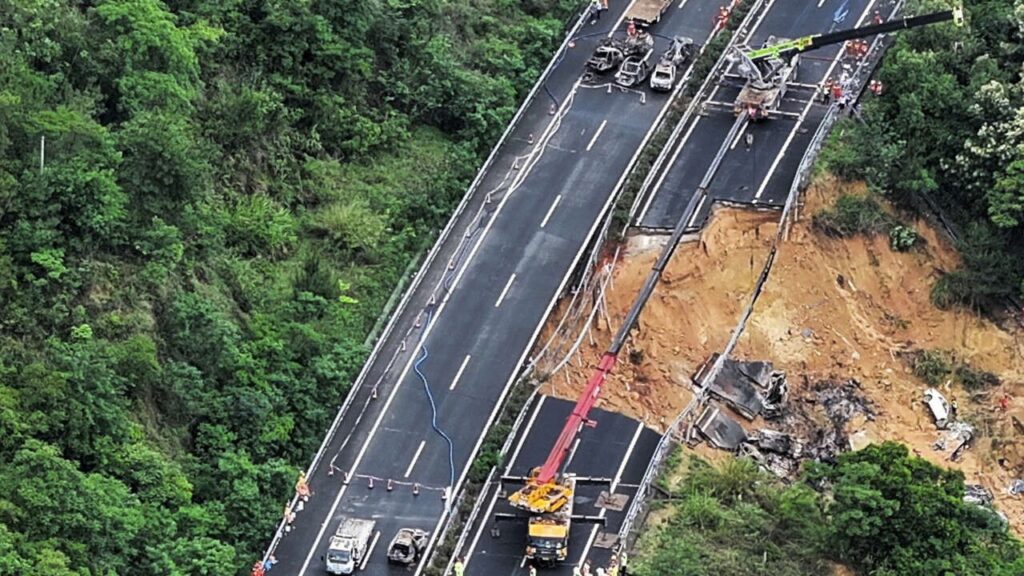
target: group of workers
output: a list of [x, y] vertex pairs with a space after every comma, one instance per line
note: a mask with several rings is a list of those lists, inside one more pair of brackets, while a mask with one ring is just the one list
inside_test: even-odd
[[[592, 571], [591, 567], [591, 563], [589, 559], [585, 560], [582, 565], [575, 565], [573, 568], [573, 576], [626, 576], [626, 553], [622, 552], [618, 555], [613, 555], [610, 560], [607, 570], [601, 566]], [[453, 565], [453, 576], [464, 576], [465, 566], [463, 559], [461, 557], [456, 559]], [[537, 576], [537, 569], [531, 563], [528, 568], [529, 576]]]
[[[613, 555], [610, 560], [607, 570], [602, 567], [598, 567], [592, 573], [590, 560], [585, 560], [582, 566], [578, 565], [573, 567], [573, 576], [626, 576], [625, 552], [621, 553], [622, 559], [621, 564], [619, 556]], [[536, 576], [535, 569], [531, 569], [530, 576]]]
[[856, 59], [862, 58], [868, 54], [870, 47], [869, 43], [863, 39], [858, 39], [847, 42], [845, 50], [846, 50], [846, 55], [851, 58]]
[[[845, 94], [845, 88], [850, 82], [845, 71], [839, 81], [829, 77], [820, 85], [820, 92], [821, 102], [827, 105], [834, 100], [841, 111], [849, 107], [852, 114], [857, 111], [857, 103], [853, 94]], [[846, 56], [853, 59], [863, 58], [869, 52], [870, 46], [864, 39], [851, 41], [846, 44], [845, 51]], [[880, 96], [883, 91], [883, 86], [880, 80], [872, 79], [868, 85], [868, 90], [875, 96]], [[876, 24], [882, 22], [881, 14], [876, 10], [874, 20]], [[846, 64], [843, 68], [850, 69], [850, 65]]]
[[253, 565], [251, 574], [254, 576], [263, 576], [272, 569], [273, 566], [277, 561], [275, 557], [271, 555], [264, 561], [258, 561]]

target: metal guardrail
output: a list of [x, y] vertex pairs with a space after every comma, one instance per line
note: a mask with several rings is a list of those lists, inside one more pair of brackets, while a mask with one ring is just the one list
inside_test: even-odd
[[727, 55], [739, 43], [746, 40], [751, 31], [749, 27], [754, 16], [769, 8], [774, 1], [756, 0], [750, 8], [730, 39], [718, 60], [709, 72], [693, 97], [683, 116], [679, 120], [641, 185], [631, 206], [625, 228], [628, 229], [637, 215], [637, 211], [650, 192], [654, 182], [662, 173], [665, 163], [675, 150], [676, 144], [684, 129], [688, 126], [693, 115], [707, 95], [708, 89], [713, 85], [712, 80], [716, 79], [724, 73], [728, 63]]
[[[451, 574], [455, 560], [459, 557], [461, 551], [470, 532], [469, 528], [473, 526], [483, 506], [484, 498], [478, 497], [469, 516], [462, 526], [468, 528], [462, 531], [444, 570], [443, 574]], [[538, 395], [535, 388], [524, 404], [524, 409], [520, 410], [506, 440], [499, 453], [502, 460], [507, 453], [524, 421], [527, 412], [526, 408], [532, 405]], [[479, 496], [486, 494], [486, 487], [492, 485], [501, 463], [491, 468], [487, 477], [483, 484], [484, 489]], [[446, 524], [443, 535], [439, 542], [443, 542], [447, 537], [447, 533], [453, 524], [457, 514], [452, 514]], [[466, 493], [463, 489], [460, 493], [460, 503]]]
[[[490, 170], [499, 150], [504, 146], [509, 135], [518, 125], [526, 111], [534, 101], [540, 89], [547, 81], [551, 72], [559, 62], [568, 44], [584, 21], [586, 12], [579, 17], [529, 92], [476, 175], [459, 204], [434, 243], [395, 310], [349, 391], [345, 401], [335, 417], [305, 474], [305, 478], [311, 478], [323, 457], [325, 451], [365, 381], [369, 371], [416, 292], [420, 284], [469, 204], [477, 195], [477, 191], [483, 178]], [[280, 523], [263, 556], [264, 563], [273, 552], [284, 534], [288, 521], [286, 516]], [[297, 494], [289, 501], [287, 510], [294, 510], [299, 498]], [[401, 352], [400, 348], [384, 370], [389, 370], [395, 359]]]
[[[562, 347], [551, 348], [550, 344], [558, 334], [567, 318], [572, 314], [579, 316], [578, 311], [585, 307], [586, 303], [581, 299], [577, 307], [577, 296], [585, 291], [590, 292], [598, 288], [601, 280], [592, 274], [601, 256], [603, 247], [607, 241], [610, 228], [615, 219], [615, 214], [613, 210], [608, 213], [597, 237], [584, 268], [584, 275], [575, 292], [573, 299], [549, 341], [537, 356], [533, 358], [527, 368], [527, 372], [531, 371], [544, 360], [545, 353], [552, 353], [559, 357]], [[703, 82], [684, 113], [683, 117], [678, 120], [669, 138], [648, 174], [635, 200], [620, 234], [624, 235], [630, 227], [637, 204], [645, 196], [644, 187], [648, 186], [658, 165], [667, 158], [675, 140], [692, 115], [693, 111], [709, 85], [709, 79], [719, 72], [719, 66], [724, 58], [720, 58]], [[764, 0], [756, 0], [732, 35], [723, 55], [742, 37], [748, 35], [750, 22], [766, 5]], [[694, 68], [692, 64], [672, 93], [671, 100], [675, 100], [689, 81]], [[627, 169], [627, 174], [634, 169], [639, 154], [647, 143], [646, 139], [634, 160]], [[661, 124], [667, 115], [663, 114], [656, 121], [658, 127], [652, 134], [664, 128]], [[618, 202], [623, 188], [621, 182], [614, 201]], [[701, 49], [694, 61], [703, 53], [706, 43]], [[768, 0], [768, 5], [775, 0]], [[596, 302], [591, 306], [597, 306]]]
[[[833, 103], [824, 116], [802, 157], [782, 211], [778, 231], [767, 261], [749, 302], [722, 353], [698, 385], [699, 391], [666, 431], [659, 442], [618, 533], [618, 545], [625, 550], [631, 542], [631, 535], [637, 530], [636, 521], [651, 496], [653, 483], [659, 475], [665, 459], [671, 451], [675, 438], [682, 436], [682, 427], [695, 409], [702, 404], [709, 384], [719, 373], [726, 360], [734, 350], [766, 282], [788, 219], [798, 197], [809, 181], [814, 163], [827, 137], [840, 114], [837, 104]], [[884, 50], [878, 50], [879, 45], [884, 47], [885, 36], [873, 40], [868, 58], [861, 59], [851, 79], [858, 92], [862, 91], [866, 80], [878, 62]], [[902, 8], [903, 0], [899, 0], [891, 13], [890, 19]]]

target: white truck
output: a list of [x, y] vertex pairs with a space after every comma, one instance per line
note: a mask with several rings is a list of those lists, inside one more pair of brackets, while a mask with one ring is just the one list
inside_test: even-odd
[[354, 518], [343, 518], [331, 539], [325, 559], [326, 571], [331, 574], [342, 575], [349, 575], [354, 574], [359, 565], [367, 555], [370, 542], [375, 527], [376, 521]]

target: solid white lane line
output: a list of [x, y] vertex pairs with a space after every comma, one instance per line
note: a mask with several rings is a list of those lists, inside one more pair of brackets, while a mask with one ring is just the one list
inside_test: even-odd
[[[812, 97], [807, 103], [794, 127], [790, 132], [779, 153], [773, 161], [766, 176], [759, 187], [754, 197], [755, 202], [760, 199], [778, 166], [785, 154], [811, 108], [816, 100]], [[823, 77], [824, 80], [832, 76], [833, 71], [840, 61], [843, 55], [843, 50], [839, 50]], [[867, 18], [874, 5], [874, 1], [870, 1], [863, 12], [854, 27], [860, 27]]]
[[409, 477], [425, 446], [425, 439], [419, 445], [413, 457], [404, 474], [405, 479]]
[[605, 127], [608, 121], [604, 119], [597, 130], [594, 134], [586, 148], [586, 151], [590, 151]]
[[547, 212], [539, 228], [544, 228], [546, 224], [547, 224], [555, 209], [559, 203], [562, 196], [558, 194], [555, 199], [551, 206]]
[[750, 123], [751, 122], [745, 122], [732, 143], [729, 150], [733, 150], [737, 145]]
[[463, 361], [455, 376], [452, 381], [450, 385], [450, 390], [454, 390], [456, 386], [468, 364], [472, 356], [467, 355]]
[[516, 275], [514, 272], [510, 277], [494, 305], [495, 307], [499, 307], [506, 296], [511, 286], [515, 279]]
[[[299, 574], [300, 576], [304, 575], [311, 561], [327, 528], [330, 523], [339, 504], [348, 487], [346, 484], [338, 492], [327, 515], [322, 523], [317, 535], [310, 548]], [[370, 432], [357, 455], [353, 465], [350, 470], [354, 473], [365, 454], [374, 436], [395, 397], [400, 387], [396, 384], [392, 389], [380, 413], [371, 428]], [[407, 367], [411, 365], [411, 361], [417, 356], [413, 354]], [[404, 379], [405, 371], [403, 371], [402, 379]]]
[[373, 540], [368, 548], [366, 553], [361, 562], [359, 568], [360, 570], [364, 570], [369, 559], [372, 554], [382, 532], [377, 531], [374, 536]]
[[702, 196], [690, 220], [687, 225], [687, 227], [692, 227], [697, 219], [701, 209], [703, 205], [707, 199], [708, 195], [706, 192]]
[[[630, 169], [634, 166], [643, 148], [649, 140], [667, 111], [669, 102], [665, 102], [656, 120], [652, 123], [639, 146], [628, 164]], [[494, 407], [486, 425], [489, 429], [519, 373], [513, 372], [509, 377], [502, 393]], [[516, 365], [521, 366], [526, 359], [544, 326], [544, 322], [538, 322]], [[623, 185], [631, 170], [626, 169], [620, 176], [600, 212], [602, 214], [608, 211], [616, 197], [616, 193]], [[546, 318], [554, 307], [570, 278], [570, 274], [566, 273], [541, 317]], [[582, 75], [576, 82], [556, 116], [556, 122], [566, 113], [562, 112], [567, 103], [571, 108], [571, 99], [582, 82]], [[446, 518], [446, 514], [441, 514], [426, 548], [430, 552]], [[606, 37], [611, 37], [620, 27], [635, 0], [631, 0]], [[462, 473], [452, 489], [453, 494], [458, 493], [470, 470], [470, 466], [463, 466]], [[568, 269], [574, 269], [587, 249], [587, 242], [583, 242]], [[486, 435], [481, 433], [476, 444], [470, 454], [469, 461], [475, 458]], [[588, 240], [593, 237], [602, 219], [596, 218], [584, 238]], [[427, 556], [418, 564], [413, 576], [421, 576]], [[484, 236], [497, 217], [497, 212], [485, 228]], [[510, 194], [506, 194], [497, 208], [499, 212]], [[482, 243], [482, 237], [466, 261], [471, 260], [475, 250]], [[449, 292], [438, 311], [438, 316], [448, 300]], [[455, 284], [468, 267], [464, 266], [455, 280]], [[526, 174], [521, 171], [520, 176], [525, 179]], [[769, 4], [775, 0], [768, 0]]]
[[[643, 423], [638, 421], [638, 425], [627, 451], [609, 489], [609, 494], [613, 494], [619, 483], [627, 463], [643, 430]], [[595, 524], [588, 539], [588, 541], [576, 565], [582, 565], [593, 544], [596, 537], [599, 526]], [[598, 517], [604, 517], [608, 508], [603, 508], [598, 512]]]
[[[459, 283], [504, 207], [512, 192], [531, 170], [532, 166], [518, 173], [519, 180], [514, 180], [509, 187], [509, 193], [504, 194], [495, 211], [485, 226], [478, 240], [473, 246], [455, 277], [451, 286], [434, 315], [436, 321], [446, 306], [451, 295]], [[357, 471], [360, 464], [401, 384], [417, 359], [416, 354], [410, 356], [368, 434], [350, 469], [353, 474]], [[343, 486], [339, 491], [322, 523], [315, 540], [311, 544], [308, 552], [298, 576], [304, 576], [317, 550], [325, 532], [347, 488]], [[571, 103], [572, 97], [582, 82], [582, 75], [574, 84], [568, 97], [564, 99], [554, 119], [546, 125], [538, 143], [544, 143], [549, 133], [560, 125], [565, 107]], [[516, 375], [512, 374], [489, 418], [488, 427], [492, 423]], [[632, 0], [606, 36], [610, 37], [619, 28], [630, 8], [637, 0]], [[434, 541], [438, 535], [438, 530], [445, 519], [445, 514], [442, 514], [427, 546], [428, 550], [432, 548]], [[430, 322], [420, 337], [420, 341], [426, 341], [436, 322]], [[453, 491], [457, 491], [468, 473], [470, 467], [466, 465]], [[576, 265], [587, 246], [583, 244], [572, 262], [572, 268]], [[471, 454], [475, 456], [486, 434], [481, 434]], [[556, 292], [544, 314], [545, 318], [554, 306], [558, 296]], [[543, 323], [538, 323], [530, 344], [543, 327]], [[570, 277], [567, 273], [558, 289], [559, 294]], [[414, 576], [419, 576], [423, 568], [423, 560], [416, 568]], [[587, 237], [592, 236], [599, 222], [596, 219]], [[656, 127], [656, 123], [650, 127], [644, 143]], [[524, 360], [529, 351], [528, 346], [518, 364]], [[618, 186], [625, 180], [627, 174], [623, 173], [620, 179]], [[605, 206], [605, 211], [613, 200], [610, 196]], [[530, 165], [530, 157], [525, 164]]]
[[577, 438], [574, 443], [565, 464], [567, 467], [571, 463], [574, 457], [581, 440], [580, 438]]
[[642, 223], [657, 194], [660, 190], [672, 167], [675, 163], [684, 148], [686, 143], [703, 117], [698, 115], [696, 119], [693, 120], [691, 125], [677, 146], [667, 164], [668, 168], [662, 170], [662, 172], [654, 186], [638, 216], [637, 221]]
[[[668, 174], [675, 163], [691, 133], [693, 132], [697, 124], [703, 116], [698, 115], [691, 125], [681, 142], [677, 146], [671, 158], [667, 164], [668, 168], [662, 170], [662, 174], [652, 188], [648, 195], [647, 199], [636, 220], [642, 223], [655, 197], [660, 190]], [[748, 38], [756, 32], [774, 4], [775, 0], [767, 0], [762, 12], [751, 27], [748, 33]], [[714, 100], [716, 94], [722, 86], [722, 84], [716, 84], [707, 100]], [[714, 35], [714, 30], [705, 42], [706, 45]], [[726, 72], [732, 69], [732, 65], [726, 66]]]
[[[542, 406], [547, 396], [540, 396], [536, 407], [520, 437], [515, 449], [504, 472], [505, 474], [509, 473], [514, 465], [522, 447], [532, 428], [537, 417], [541, 411]], [[492, 513], [500, 491], [495, 489], [492, 497], [485, 514], [480, 520], [479, 529], [475, 534], [468, 550], [464, 555], [464, 569], [472, 560], [474, 551], [486, 524]]]

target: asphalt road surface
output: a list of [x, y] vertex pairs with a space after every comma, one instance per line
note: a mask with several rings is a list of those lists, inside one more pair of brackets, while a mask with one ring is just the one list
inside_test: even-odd
[[[387, 565], [383, 549], [400, 527], [417, 527], [436, 535], [444, 519], [445, 504], [440, 494], [454, 485], [456, 493], [485, 433], [546, 317], [610, 203], [614, 192], [669, 99], [666, 94], [640, 94], [579, 86], [583, 65], [601, 36], [622, 28], [620, 18], [626, 5], [615, 1], [597, 25], [583, 27], [581, 36], [556, 67], [546, 85], [555, 100], [537, 97], [483, 175], [478, 189], [492, 194], [477, 194], [417, 286], [375, 359], [367, 366], [365, 382], [379, 385], [361, 387], [308, 481], [313, 494], [273, 551], [278, 561], [273, 574], [320, 574], [331, 533], [345, 516], [376, 519], [378, 534], [362, 572], [369, 574], [407, 574], [406, 569]], [[672, 5], [655, 31], [663, 35], [688, 34], [700, 42], [709, 31], [717, 0], [687, 0], [682, 9]], [[656, 54], [667, 48], [668, 40], [659, 37]], [[484, 220], [470, 218], [478, 210], [484, 210]], [[554, 100], [558, 113], [551, 116], [549, 108]], [[432, 302], [437, 285], [445, 287]]]
[[[696, 210], [689, 224], [690, 229], [702, 227], [715, 201], [782, 207], [802, 156], [826, 110], [812, 88], [793, 86], [787, 92], [780, 110], [800, 115], [799, 119], [789, 116], [780, 116], [764, 121], [747, 124], [745, 130], [733, 142], [708, 190], [708, 197]], [[704, 116], [696, 116], [673, 151], [664, 173], [660, 175], [637, 217], [638, 226], [647, 229], [672, 229], [697, 189], [706, 170], [734, 122], [732, 110], [709, 105]], [[776, 0], [753, 31], [747, 44], [757, 48], [771, 35], [781, 38], [796, 38], [810, 34], [849, 28], [869, 22], [875, 0]], [[843, 45], [835, 45], [802, 54], [796, 80], [797, 84], [818, 85], [827, 77], [838, 78], [842, 70], [841, 64], [835, 64]], [[742, 80], [726, 78], [712, 93], [710, 100], [731, 104], [739, 93]], [[747, 148], [745, 134], [753, 135], [752, 145]], [[845, 18], [836, 17], [845, 12]]]
[[[602, 410], [594, 410], [591, 414], [597, 425], [593, 428], [584, 428], [570, 455], [566, 470], [581, 477], [597, 477], [611, 479], [611, 484], [582, 484], [577, 487], [573, 515], [604, 516], [606, 525], [577, 523], [572, 526], [568, 562], [555, 570], [545, 570], [545, 574], [569, 573], [572, 565], [581, 565], [584, 558], [589, 558], [593, 568], [607, 565], [612, 551], [599, 546], [601, 533], [616, 534], [660, 438], [658, 433], [627, 417]], [[495, 482], [481, 494], [478, 504], [484, 507], [467, 539], [468, 547], [464, 551], [467, 576], [524, 576], [528, 571], [525, 558], [526, 534], [525, 521], [496, 521], [494, 514], [515, 512], [499, 494], [499, 483]], [[548, 397], [542, 397], [527, 408], [526, 425], [518, 433], [505, 476], [525, 476], [531, 468], [542, 462], [551, 446], [551, 438], [556, 436], [572, 408], [572, 403]], [[596, 506], [602, 491], [626, 497], [621, 510]], [[504, 487], [510, 492], [517, 489], [517, 484]], [[491, 531], [497, 527], [497, 536]]]

